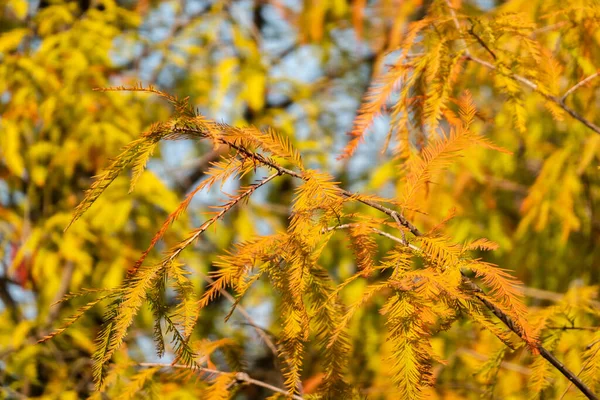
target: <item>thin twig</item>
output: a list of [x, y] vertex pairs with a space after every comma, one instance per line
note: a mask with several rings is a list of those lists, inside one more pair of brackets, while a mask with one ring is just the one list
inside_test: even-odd
[[485, 42], [474, 30], [474, 25], [472, 25], [470, 29], [469, 28], [468, 33], [475, 37], [475, 38], [482, 47], [491, 55], [494, 60], [497, 60], [497, 56], [495, 54], [491, 49]]
[[532, 32], [532, 36], [534, 37], [539, 34], [554, 30], [554, 29], [559, 28], [569, 23], [567, 22], [569, 21], [562, 21], [557, 23], [545, 26], [537, 29]]
[[[301, 396], [289, 393], [288, 391], [253, 378], [246, 373], [242, 372], [237, 372], [235, 375], [236, 380], [262, 387], [277, 393], [283, 394], [290, 397], [295, 400], [305, 400]], [[137, 365], [144, 367], [173, 368], [182, 369], [186, 369], [194, 371], [202, 372], [213, 375], [219, 375], [230, 374], [227, 372], [201, 367], [193, 367], [183, 364], [153, 363], [140, 363]]]
[[[523, 286], [519, 288], [525, 296], [533, 298], [557, 302], [561, 301], [564, 298], [564, 294], [554, 292], [540, 289], [529, 287]], [[600, 309], [600, 302], [593, 300], [589, 300], [589, 304], [593, 307]]]
[[[540, 353], [540, 355], [548, 361], [583, 393], [588, 399], [597, 400], [598, 398], [585, 383], [581, 380], [552, 354], [540, 344], [538, 344], [537, 349]], [[518, 325], [508, 316], [485, 297], [483, 295], [484, 293], [482, 289], [463, 275], [463, 282], [474, 292], [476, 297], [495, 315], [510, 329], [520, 337], [523, 338], [521, 327]]]
[[[512, 331], [524, 340], [522, 327], [516, 323], [506, 314], [484, 296], [484, 291], [475, 283], [468, 278], [462, 270], [461, 272], [463, 284], [473, 291], [476, 298], [480, 301]], [[542, 357], [548, 361], [585, 395], [590, 399], [597, 400], [597, 396], [592, 392], [590, 388], [552, 354], [539, 343], [536, 347]], [[387, 237], [401, 244], [407, 244], [406, 241], [385, 232], [374, 229], [378, 234]], [[349, 228], [351, 223], [332, 228], [337, 229]], [[422, 251], [418, 246], [411, 245], [411, 250]]]
[[[515, 80], [527, 86], [540, 94], [546, 99], [555, 103], [573, 117], [578, 120], [596, 133], [600, 134], [600, 127], [591, 122], [564, 103], [564, 100], [569, 91], [561, 98], [558, 97], [545, 92], [539, 89], [539, 86], [528, 79], [516, 74], [510, 74], [509, 76]], [[464, 39], [460, 39], [464, 46], [464, 58], [475, 62], [492, 70], [497, 70], [496, 66], [484, 60], [478, 58], [472, 55], [469, 50]], [[455, 12], [449, 0], [445, 0], [450, 10], [450, 14], [458, 31], [462, 36], [462, 32]], [[481, 44], [489, 51], [490, 51], [485, 44], [480, 41]], [[495, 56], [492, 51], [491, 55], [495, 58]]]
[[[446, 2], [449, 8], [452, 19], [457, 30], [461, 36], [462, 37], [462, 30], [458, 21], [458, 19], [455, 11], [451, 4], [450, 0], [446, 0]], [[464, 47], [465, 55], [470, 56], [470, 52], [467, 46], [466, 41], [462, 38], [460, 40], [462, 43]]]
[[[278, 355], [278, 351], [276, 346], [262, 328], [257, 325], [247, 311], [242, 306], [238, 304], [236, 310], [246, 319], [250, 326], [252, 326], [260, 337], [271, 351], [277, 358]], [[224, 297], [233, 304], [236, 304], [236, 299], [229, 293], [225, 290], [220, 289], [219, 292]], [[203, 279], [210, 284], [214, 284], [214, 280], [209, 277], [205, 275], [201, 275]]]
[[[526, 78], [516, 74], [510, 74], [509, 76], [513, 79], [523, 84], [541, 95], [546, 99], [556, 104], [574, 118], [579, 121], [592, 130], [600, 135], [600, 127], [596, 125], [565, 104], [563, 99], [540, 90], [538, 85]], [[497, 67], [486, 61], [478, 58], [468, 53], [465, 53], [464, 58], [475, 62], [492, 70], [497, 70]]]
[[585, 349], [586, 351], [589, 350], [595, 345], [599, 342], [600, 342], [600, 339], [597, 339], [591, 342], [591, 343], [587, 345]]
[[549, 326], [545, 328], [547, 329], [556, 330], [564, 330], [562, 331], [571, 330], [594, 331], [600, 330], [600, 327], [589, 327], [569, 326], [561, 326], [563, 327], [557, 326]]
[[597, 72], [580, 81], [574, 85], [568, 90], [565, 93], [560, 99], [560, 100], [564, 102], [564, 101], [569, 95], [580, 87], [584, 85], [595, 78], [600, 75], [600, 71], [597, 71]]
[[[596, 357], [590, 357], [582, 367], [578, 374], [579, 375], [583, 372], [591, 360], [595, 358]], [[570, 389], [573, 383], [574, 382], [570, 382], [570, 383], [565, 390], [559, 400], [562, 400], [568, 392]], [[600, 347], [599, 349], [597, 349], [595, 353], [597, 353], [599, 350], [600, 352]]]
[[[402, 215], [396, 211], [355, 193], [339, 188], [340, 194], [348, 198], [354, 199], [377, 210], [386, 214], [399, 222], [400, 225], [408, 229], [416, 236], [422, 236], [422, 233], [409, 221]], [[244, 147], [228, 141], [224, 138], [219, 138], [220, 142], [227, 145], [248, 157], [279, 172], [281, 174], [285, 174], [306, 181], [307, 177], [297, 172], [283, 167], [271, 160], [257, 153], [250, 151]], [[177, 132], [188, 133], [195, 133], [203, 136], [205, 134], [200, 130], [187, 127], [177, 128], [173, 129]]]
[[[485, 292], [476, 284], [463, 274], [463, 282], [485, 306], [505, 324], [510, 329], [515, 333], [523, 340], [528, 341], [524, 336], [522, 327], [485, 297]], [[414, 225], [403, 216], [396, 211], [358, 194], [339, 188], [339, 193], [348, 198], [354, 199], [379, 211], [386, 214], [395, 220], [400, 221], [400, 225], [409, 229], [414, 236], [419, 237], [424, 235]], [[228, 141], [222, 137], [218, 139], [221, 143], [226, 144], [240, 153], [250, 158], [263, 165], [270, 167], [278, 172], [278, 174], [285, 174], [306, 181], [308, 177], [297, 172], [293, 171], [281, 166], [274, 161], [265, 157], [262, 155], [249, 150], [242, 146]], [[576, 386], [590, 399], [598, 400], [597, 396], [572, 372], [547, 350], [540, 343], [535, 346], [542, 356], [547, 360]], [[206, 137], [205, 133], [200, 128], [191, 128], [187, 126], [173, 128], [174, 132], [198, 134], [201, 137]], [[536, 85], [524, 78], [515, 75], [514, 78], [518, 80], [522, 80], [537, 88]], [[492, 65], [482, 60], [481, 61], [494, 69], [496, 68]], [[397, 238], [400, 243], [407, 243], [403, 239]], [[479, 60], [470, 55], [470, 59]], [[600, 134], [600, 129], [596, 128]]]
[[[372, 231], [391, 240], [395, 241], [400, 244], [408, 247], [416, 251], [422, 251], [419, 247], [414, 245], [410, 243], [404, 239], [399, 238], [379, 229], [371, 227]], [[348, 224], [343, 224], [327, 228], [325, 231], [337, 230], [341, 230], [351, 228], [351, 227], [361, 225], [357, 223], [346, 223]]]
[[[532, 373], [531, 369], [524, 367], [520, 365], [504, 361], [500, 362], [500, 367], [502, 368], [520, 373], [524, 375], [531, 375]], [[484, 355], [477, 352], [471, 349], [465, 348], [460, 348], [455, 351], [459, 354], [464, 354], [476, 358], [480, 360], [486, 360], [489, 358]]]

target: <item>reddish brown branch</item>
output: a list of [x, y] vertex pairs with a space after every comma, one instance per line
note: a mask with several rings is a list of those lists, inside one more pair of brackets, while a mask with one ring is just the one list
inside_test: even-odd
[[[522, 327], [485, 297], [484, 292], [477, 284], [473, 282], [467, 277], [463, 275], [463, 282], [487, 308], [503, 322], [506, 326], [523, 340], [530, 343], [525, 336]], [[343, 196], [354, 199], [389, 216], [400, 225], [410, 230], [414, 236], [419, 237], [423, 235], [412, 223], [396, 211], [374, 201], [365, 198], [355, 193], [340, 189], [340, 192]], [[305, 176], [299, 173], [281, 166], [273, 161], [260, 154], [251, 151], [242, 146], [228, 141], [224, 138], [219, 138], [220, 142], [227, 145], [247, 157], [254, 160], [262, 165], [267, 166], [277, 171], [273, 178], [277, 175], [285, 174], [299, 179], [306, 180]], [[598, 398], [587, 385], [547, 350], [541, 344], [537, 344], [536, 348], [544, 358], [548, 361], [583, 393], [590, 399], [594, 400], [598, 400]], [[174, 131], [181, 133], [194, 134], [203, 137], [207, 137], [202, 129], [185, 127], [178, 128]], [[407, 243], [403, 239], [395, 238], [401, 243]], [[488, 64], [495, 69], [493, 65], [483, 61], [484, 63]], [[523, 78], [521, 78], [533, 85], [536, 85]], [[600, 128], [597, 128], [599, 134]]]
[[[522, 328], [517, 324], [507, 315], [486, 298], [482, 289], [463, 274], [462, 281], [467, 287], [474, 292], [476, 297], [511, 330], [524, 340]], [[563, 364], [551, 353], [540, 344], [536, 347], [541, 356], [547, 360], [586, 396], [590, 399], [599, 399], [588, 386]], [[385, 236], [394, 240], [400, 243], [404, 243], [403, 240], [386, 233]]]

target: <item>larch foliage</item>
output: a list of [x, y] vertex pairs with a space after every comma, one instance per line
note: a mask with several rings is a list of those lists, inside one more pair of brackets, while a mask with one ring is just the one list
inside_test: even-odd
[[[353, 392], [345, 376], [351, 344], [346, 329], [356, 311], [374, 298], [383, 296], [386, 300], [381, 310], [391, 347], [390, 362], [393, 379], [404, 398], [419, 398], [424, 388], [433, 384], [432, 366], [441, 359], [432, 352], [431, 339], [437, 330], [446, 329], [466, 310], [476, 320], [499, 336], [503, 335], [483, 307], [468, 306], [478, 300], [463, 284], [460, 273], [465, 270], [473, 271], [489, 291], [481, 294], [509, 316], [520, 329], [522, 339], [535, 347], [535, 339], [527, 324], [526, 313], [514, 280], [504, 271], [468, 256], [469, 250], [496, 248], [491, 241], [480, 239], [462, 246], [435, 232], [427, 236], [405, 237], [411, 231], [400, 224], [402, 239], [396, 237], [397, 245], [384, 255], [380, 265], [375, 261], [380, 250], [374, 237], [398, 227], [393, 219], [371, 218], [345, 209], [386, 200], [347, 192], [329, 174], [304, 167], [300, 156], [288, 140], [270, 130], [262, 131], [252, 127], [239, 128], [213, 122], [200, 115], [186, 115], [184, 111], [175, 120], [155, 125], [126, 149], [97, 180], [75, 212], [73, 220], [77, 219], [106, 188], [110, 180], [133, 162], [133, 181], [137, 178], [158, 138], [168, 140], [192, 138], [230, 147], [231, 152], [210, 167], [206, 177], [168, 217], [142, 256], [132, 267], [124, 284], [84, 306], [79, 315], [103, 299], [111, 299], [94, 355], [94, 375], [98, 388], [102, 388], [107, 366], [116, 350], [120, 348], [140, 307], [147, 301], [156, 320], [154, 334], [157, 354], [164, 354], [166, 337], [170, 338], [176, 354], [175, 362], [196, 370], [208, 359], [193, 339], [194, 328], [203, 309], [228, 290], [233, 290], [235, 302], [226, 320], [254, 283], [264, 276], [280, 296], [281, 329], [277, 348], [287, 389], [290, 394], [300, 394], [303, 359], [307, 344], [314, 338], [322, 347], [326, 382], [322, 387], [325, 397], [350, 396]], [[179, 255], [231, 209], [245, 202], [255, 191], [281, 175], [288, 175], [299, 180], [287, 230], [238, 244], [214, 263], [216, 270], [210, 274], [211, 283], [201, 298], [197, 299], [187, 269], [178, 260]], [[418, 209], [418, 199], [433, 177], [456, 160], [464, 148], [482, 142], [469, 129], [476, 113], [468, 92], [459, 102], [458, 123], [447, 136], [442, 134], [408, 162], [404, 196], [397, 204], [407, 210]], [[159, 261], [145, 262], [171, 223], [183, 213], [195, 194], [227, 179], [253, 174], [258, 167], [270, 169], [272, 174], [240, 188], [201, 225], [167, 251]], [[357, 273], [338, 286], [330, 273], [319, 265], [320, 254], [338, 230], [347, 230], [349, 246], [356, 255]], [[350, 282], [370, 276], [388, 277], [372, 284], [356, 302], [347, 307], [340, 303], [339, 294]], [[225, 398], [235, 377], [230, 374], [222, 374], [206, 389], [211, 398]], [[172, 287], [178, 301], [174, 310], [165, 302], [165, 289]], [[175, 103], [178, 110], [187, 110], [187, 106], [163, 95]], [[67, 321], [57, 334], [76, 320], [77, 315]], [[422, 260], [424, 267], [416, 268], [416, 259]]]
[[[474, 131], [477, 115], [474, 99], [467, 90], [459, 99], [452, 96], [460, 72], [474, 45], [483, 48], [490, 56], [497, 89], [506, 97], [517, 129], [525, 130], [527, 121], [522, 95], [522, 79], [531, 79], [542, 93], [557, 93], [556, 81], [561, 67], [555, 60], [544, 67], [542, 75], [523, 74], [524, 68], [540, 61], [541, 49], [531, 35], [534, 25], [518, 15], [499, 15], [491, 19], [471, 20], [469, 29], [458, 21], [469, 21], [451, 8], [451, 2], [433, 1], [429, 17], [409, 25], [393, 63], [375, 79], [358, 112], [342, 157], [351, 157], [376, 117], [389, 110], [395, 137], [401, 193], [397, 200], [345, 191], [331, 174], [308, 168], [290, 140], [271, 129], [232, 126], [198, 115], [189, 105], [187, 99], [180, 100], [149, 87], [115, 88], [108, 90], [149, 92], [162, 97], [175, 106], [175, 116], [167, 122], [157, 123], [130, 144], [94, 182], [73, 214], [72, 223], [83, 215], [121, 172], [132, 166], [131, 191], [160, 140], [190, 139], [227, 147], [228, 151], [206, 171], [206, 178], [173, 210], [139, 259], [133, 264], [123, 285], [88, 303], [47, 339], [63, 331], [99, 301], [109, 300], [104, 324], [97, 337], [92, 369], [98, 389], [102, 387], [111, 358], [124, 342], [135, 317], [144, 303], [148, 303], [156, 320], [154, 338], [158, 355], [165, 353], [165, 337], [169, 337], [176, 351], [176, 362], [196, 371], [210, 359], [210, 352], [193, 337], [200, 313], [218, 297], [231, 291], [235, 300], [227, 319], [255, 283], [263, 279], [278, 293], [279, 323], [277, 350], [288, 396], [299, 396], [302, 392], [303, 359], [313, 339], [323, 352], [325, 381], [320, 394], [326, 398], [348, 398], [355, 395], [346, 376], [352, 345], [347, 330], [358, 310], [377, 303], [391, 350], [386, 361], [400, 398], [417, 399], [435, 382], [434, 365], [443, 362], [433, 349], [432, 338], [465, 316], [495, 335], [511, 349], [519, 342], [527, 344], [535, 355], [540, 343], [552, 345], [543, 328], [532, 329], [518, 282], [508, 271], [469, 255], [471, 251], [493, 251], [498, 245], [484, 238], [460, 245], [441, 232], [444, 222], [424, 235], [404, 217], [420, 211], [430, 186], [461, 159], [466, 150], [476, 145], [492, 151], [505, 151]], [[178, 261], [180, 254], [235, 207], [242, 206], [259, 188], [285, 175], [298, 181], [286, 230], [239, 243], [219, 256], [204, 295], [197, 299], [187, 268]], [[243, 185], [222, 204], [215, 207], [212, 216], [157, 260], [148, 261], [153, 250], [173, 222], [185, 212], [195, 194], [231, 179], [238, 180], [255, 175], [254, 183]], [[346, 244], [356, 256], [356, 271], [343, 282], [318, 263], [323, 252], [340, 230], [347, 230]], [[206, 398], [229, 398], [242, 362], [233, 372], [219, 374], [206, 389]], [[600, 363], [599, 339], [584, 353], [587, 367], [581, 377], [592, 387], [598, 388], [597, 367]], [[531, 389], [540, 393], [548, 387], [550, 368], [538, 357], [532, 367]], [[524, 63], [517, 63], [515, 55], [501, 46], [506, 33], [522, 39], [518, 52], [526, 55]], [[358, 280], [369, 279], [363, 291], [349, 304], [344, 304], [340, 294]], [[502, 348], [480, 371], [487, 378], [496, 373], [505, 354]], [[174, 289], [178, 303], [175, 308], [165, 302], [165, 290]], [[139, 388], [156, 371], [150, 370], [131, 381]], [[378, 245], [377, 236], [388, 237], [394, 247]], [[364, 212], [368, 207], [386, 214], [380, 219]], [[558, 117], [555, 101], [550, 110]], [[265, 177], [258, 170], [271, 172]]]

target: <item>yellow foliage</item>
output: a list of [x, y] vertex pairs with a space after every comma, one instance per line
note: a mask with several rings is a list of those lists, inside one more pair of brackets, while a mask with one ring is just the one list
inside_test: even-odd
[[[65, 397], [266, 398], [403, 398], [560, 398], [600, 390], [597, 284], [599, 135], [597, 104], [600, 8], [592, 1], [508, 1], [488, 9], [459, 1], [357, 1], [215, 2], [201, 6], [172, 2], [95, 2], [6, 0], [0, 3], [0, 257], [4, 264], [0, 278], [2, 365], [0, 397]], [[184, 171], [177, 163], [182, 148], [200, 159]], [[152, 341], [159, 360], [145, 363]], [[351, 125], [348, 144], [338, 135]], [[353, 106], [364, 97], [352, 122]], [[333, 165], [338, 148], [344, 161]]]

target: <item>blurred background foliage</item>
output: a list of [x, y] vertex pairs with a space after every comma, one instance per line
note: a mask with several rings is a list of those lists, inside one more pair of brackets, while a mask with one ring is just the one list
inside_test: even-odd
[[[100, 304], [57, 339], [40, 346], [34, 343], [85, 302], [77, 299], [52, 306], [67, 293], [87, 288], [116, 287], [147, 245], [166, 216], [203, 176], [203, 172], [224, 150], [181, 141], [162, 145], [130, 195], [128, 177], [122, 176], [68, 232], [62, 233], [90, 181], [124, 145], [140, 135], [152, 122], [166, 120], [172, 112], [168, 104], [146, 95], [96, 92], [92, 88], [142, 83], [185, 98], [207, 117], [236, 125], [271, 126], [292, 140], [309, 167], [331, 172], [346, 188], [393, 198], [401, 194], [402, 159], [394, 149], [398, 143], [385, 144], [390, 117], [378, 116], [353, 158], [338, 160], [357, 109], [371, 81], [393, 58], [410, 22], [424, 19], [428, 9], [448, 3], [423, 0], [274, 0], [224, 1], [0, 0], [0, 300], [0, 391], [6, 398], [82, 398], [91, 395], [90, 356], [104, 310]], [[469, 88], [479, 109], [477, 131], [514, 154], [468, 149], [459, 162], [429, 186], [428, 202], [410, 219], [427, 231], [455, 209], [445, 232], [457, 243], [484, 236], [500, 244], [499, 250], [481, 256], [508, 269], [523, 282], [533, 321], [548, 319], [542, 338], [573, 371], [581, 371], [586, 360], [581, 353], [599, 348], [598, 301], [600, 242], [600, 136], [526, 87], [513, 87], [480, 65], [466, 61], [450, 92], [451, 99]], [[505, 49], [512, 71], [532, 79], [548, 74], [549, 92], [559, 96], [600, 67], [600, 10], [594, 1], [452, 1], [453, 7], [470, 16], [471, 27], [483, 40]], [[466, 321], [435, 339], [436, 351], [449, 362], [436, 368], [437, 385], [429, 394], [433, 398], [524, 398], [528, 391], [551, 398], [574, 395], [565, 379], [525, 353], [508, 351], [497, 338]], [[235, 209], [183, 256], [199, 292], [203, 292], [214, 258], [234, 243], [285, 228], [295, 183], [283, 177], [257, 193], [247, 206]], [[138, 362], [169, 361], [170, 349], [160, 361], [153, 352], [151, 310], [143, 309], [116, 360], [106, 397], [202, 398], [208, 381], [188, 380], [163, 369], [139, 369]], [[229, 304], [222, 298], [203, 312], [196, 336], [218, 343], [210, 361], [226, 371], [232, 364], [230, 345], [243, 351], [243, 365], [257, 378], [281, 387], [282, 377], [273, 355], [243, 318], [236, 315], [226, 324], [222, 321]], [[349, 330], [354, 346], [349, 380], [370, 398], [396, 398], [380, 355], [386, 351], [377, 301], [358, 312]], [[255, 322], [277, 336], [277, 306], [267, 282], [259, 282], [243, 303]], [[196, 197], [187, 215], [170, 228], [159, 251], [182, 239], [223, 196], [217, 189]], [[344, 235], [336, 235], [321, 258], [324, 265], [340, 282], [356, 271], [356, 261]], [[592, 79], [567, 96], [566, 103], [597, 125], [600, 121], [599, 80]], [[309, 348], [305, 357], [304, 392], [310, 393], [321, 384], [320, 355]], [[530, 24], [520, 32], [497, 35], [492, 19], [513, 11]], [[341, 294], [347, 304], [361, 295], [366, 283], [357, 281]], [[270, 395], [253, 386], [239, 389], [237, 399], [255, 399]], [[543, 50], [536, 58], [523, 55], [531, 50], [526, 39], [535, 40]], [[413, 128], [425, 130], [419, 115], [411, 115]], [[376, 238], [381, 254], [392, 245], [383, 238]], [[228, 182], [222, 190], [232, 193], [236, 183]]]

